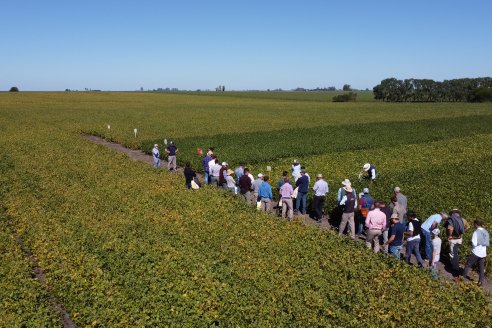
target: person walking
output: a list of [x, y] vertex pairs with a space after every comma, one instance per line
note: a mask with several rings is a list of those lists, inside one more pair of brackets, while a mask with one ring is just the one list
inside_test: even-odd
[[249, 204], [251, 204], [251, 197], [252, 183], [250, 177], [248, 176], [249, 172], [249, 168], [244, 168], [244, 173], [239, 180], [239, 195]]
[[269, 179], [269, 175], [265, 175], [264, 177], [263, 175], [263, 180], [260, 185], [258, 191], [258, 198], [260, 199], [261, 203], [261, 209], [266, 212], [271, 212], [271, 206], [273, 198], [272, 190], [270, 184], [268, 183]]
[[462, 244], [462, 236], [468, 228], [468, 224], [465, 225], [465, 222], [461, 215], [463, 215], [459, 209], [453, 209], [449, 214], [448, 218], [444, 223], [444, 227], [446, 228], [446, 232], [449, 250], [449, 257], [453, 271], [453, 273], [455, 276], [459, 274], [459, 251]]
[[282, 203], [282, 215], [283, 219], [287, 214], [289, 221], [292, 220], [293, 216], [293, 202], [292, 198], [293, 194], [293, 188], [289, 180], [289, 179], [288, 175], [284, 175], [284, 182], [280, 188], [279, 191]]
[[367, 227], [366, 246], [370, 249], [372, 248], [372, 244], [374, 244], [373, 249], [375, 253], [378, 253], [380, 248], [380, 243], [379, 238], [382, 234], [383, 230], [385, 230], [386, 226], [386, 216], [379, 208], [380, 204], [378, 202], [372, 211], [368, 212], [367, 216], [365, 220], [365, 226]]
[[484, 280], [484, 271], [486, 256], [487, 256], [486, 249], [490, 244], [489, 237], [489, 233], [483, 227], [483, 222], [481, 218], [474, 220], [474, 225], [476, 229], [472, 236], [471, 245], [472, 243], [472, 251], [469, 257], [465, 266], [463, 276], [469, 280], [468, 274], [469, 270], [478, 262], [479, 272], [479, 276], [478, 285], [481, 286]]
[[388, 253], [392, 256], [399, 260], [403, 243], [403, 239], [405, 227], [403, 225], [399, 220], [398, 214], [391, 214], [391, 224], [388, 232], [389, 236], [388, 240], [383, 244], [388, 247]]
[[219, 186], [223, 188], [223, 189], [227, 189], [227, 184], [226, 179], [227, 177], [228, 165], [226, 162], [222, 162], [221, 167], [219, 171]]
[[368, 188], [364, 188], [363, 190], [363, 194], [360, 198], [358, 207], [359, 211], [357, 228], [357, 234], [359, 238], [362, 234], [365, 221], [370, 210], [374, 209], [374, 201], [373, 197], [369, 194], [369, 190]]
[[431, 272], [433, 278], [437, 280], [438, 278], [438, 273], [437, 264], [440, 260], [440, 255], [442, 242], [439, 236], [440, 232], [439, 228], [434, 228], [431, 233], [433, 237], [432, 242], [432, 256], [430, 260]]
[[398, 201], [398, 199], [394, 195], [391, 199], [392, 205], [391, 203], [391, 207], [393, 214], [397, 214], [401, 223], [405, 226], [406, 226], [406, 221], [405, 217], [406, 215], [406, 211]]
[[424, 237], [425, 255], [425, 260], [430, 261], [432, 256], [432, 244], [431, 233], [434, 229], [438, 227], [442, 221], [447, 219], [448, 215], [444, 212], [432, 215], [426, 220], [421, 224], [422, 236]]
[[170, 141], [170, 145], [166, 147], [166, 152], [168, 156], [168, 167], [169, 171], [175, 171], [176, 169], [176, 153], [178, 152], [178, 148], [176, 146], [173, 141]]
[[317, 180], [313, 187], [313, 189], [315, 193], [314, 203], [315, 213], [315, 218], [318, 223], [320, 223], [322, 219], [324, 205], [325, 203], [326, 195], [329, 191], [329, 187], [327, 182], [323, 179], [323, 175], [321, 173], [317, 175]]
[[196, 177], [196, 173], [191, 167], [191, 166], [190, 162], [187, 162], [185, 166], [184, 172], [185, 180], [186, 185], [187, 189], [191, 189], [191, 184], [192, 180]]
[[210, 183], [209, 170], [209, 164], [212, 160], [213, 150], [213, 148], [209, 148], [206, 154], [202, 160], [202, 166], [204, 174], [204, 183], [208, 185]]
[[152, 150], [153, 160], [154, 166], [155, 168], [159, 168], [160, 166], [160, 154], [158, 146], [158, 144], [154, 144], [154, 146]]
[[410, 264], [410, 259], [413, 252], [420, 267], [423, 267], [423, 261], [420, 254], [420, 239], [421, 225], [415, 213], [411, 212], [409, 215], [409, 222], [407, 230], [405, 233], [406, 236], [408, 236], [407, 239], [405, 259], [408, 264]]
[[375, 181], [377, 177], [377, 174], [376, 169], [374, 165], [369, 163], [367, 163], [363, 165], [363, 171], [367, 172], [367, 176], [365, 178], [370, 180], [371, 181]]
[[297, 179], [296, 183], [296, 187], [298, 187], [298, 196], [296, 200], [295, 212], [298, 213], [300, 212], [302, 215], [306, 214], [307, 196], [309, 189], [309, 178], [305, 175], [305, 171], [301, 169], [301, 176]]
[[343, 187], [345, 194], [340, 201], [340, 205], [342, 210], [342, 218], [339, 227], [339, 236], [341, 236], [346, 228], [347, 224], [349, 224], [351, 238], [355, 240], [355, 235], [354, 212], [357, 205], [357, 200], [355, 190], [351, 186], [351, 184], [348, 184]]

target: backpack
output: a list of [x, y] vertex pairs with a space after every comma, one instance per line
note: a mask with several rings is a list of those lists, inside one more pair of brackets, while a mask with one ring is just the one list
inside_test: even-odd
[[463, 219], [459, 216], [451, 216], [449, 219], [448, 223], [452, 225], [453, 229], [453, 234], [460, 236], [460, 235], [464, 234], [465, 230], [465, 225]]
[[489, 239], [489, 235], [487, 231], [485, 230], [478, 230], [478, 229], [476, 230], [477, 234], [477, 243], [480, 247], [481, 246], [489, 247], [490, 243]]

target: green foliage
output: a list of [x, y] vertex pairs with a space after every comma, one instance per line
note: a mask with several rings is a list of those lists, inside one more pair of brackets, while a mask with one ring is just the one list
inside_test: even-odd
[[469, 101], [474, 102], [491, 102], [492, 100], [492, 86], [487, 88], [483, 87], [475, 89], [470, 97]]
[[19, 92], [19, 91], [18, 87], [11, 87], [9, 91], [10, 92]]
[[355, 102], [357, 97], [357, 93], [349, 92], [350, 93], [345, 93], [340, 95], [334, 96], [332, 99], [333, 102]]
[[[485, 198], [476, 206], [470, 202], [482, 192], [464, 184], [473, 173], [486, 184], [490, 182], [490, 132], [487, 128], [489, 106], [469, 104], [467, 108], [414, 106], [348, 107], [344, 104], [322, 104], [317, 102], [182, 95], [41, 93], [20, 95], [16, 99], [0, 94], [0, 117], [7, 122], [0, 145], [6, 167], [0, 178], [7, 183], [2, 202], [15, 227], [44, 268], [53, 293], [65, 306], [78, 326], [316, 326], [371, 327], [444, 326], [487, 327], [491, 325], [491, 310], [489, 301], [480, 289], [469, 284], [456, 286], [431, 280], [429, 273], [372, 253], [359, 243], [295, 223], [291, 224], [257, 213], [235, 198], [205, 187], [195, 192], [185, 190], [183, 177], [128, 160], [125, 156], [80, 138], [80, 132], [96, 132], [138, 147], [150, 140], [178, 136], [179, 157], [195, 151], [196, 144], [185, 145], [185, 139], [211, 137], [218, 132], [230, 139], [239, 131], [257, 136], [258, 131], [271, 129], [254, 142], [262, 154], [271, 151], [260, 143], [272, 137], [281, 148], [288, 149], [294, 138], [286, 138], [281, 128], [331, 128], [328, 134], [339, 129], [338, 124], [344, 124], [352, 130], [382, 126], [382, 132], [371, 134], [372, 142], [363, 142], [359, 149], [344, 141], [344, 133], [331, 144], [322, 137], [318, 148], [327, 147], [324, 153], [308, 153], [300, 159], [311, 171], [323, 171], [332, 184], [358, 171], [367, 158], [375, 159], [382, 176], [372, 187], [376, 196], [384, 195], [397, 181], [407, 194], [412, 205], [434, 209], [433, 195], [443, 200], [443, 206], [463, 199], [463, 211], [489, 211], [490, 200]], [[290, 165], [292, 153], [272, 164], [275, 173]], [[462, 189], [470, 195], [449, 197], [446, 192], [454, 182], [453, 192]], [[18, 251], [6, 252], [6, 261], [17, 267], [23, 267], [13, 260]], [[25, 282], [8, 278], [14, 288], [20, 289]], [[31, 318], [16, 302], [19, 318]], [[448, 170], [465, 175], [463, 179], [445, 175]], [[135, 126], [143, 134], [135, 139], [131, 132]], [[459, 126], [452, 133], [445, 130], [444, 125]], [[316, 117], [303, 123], [296, 122], [299, 117]], [[42, 322], [34, 326], [53, 326]], [[239, 145], [250, 143], [248, 138]], [[226, 155], [218, 148], [219, 156]]]

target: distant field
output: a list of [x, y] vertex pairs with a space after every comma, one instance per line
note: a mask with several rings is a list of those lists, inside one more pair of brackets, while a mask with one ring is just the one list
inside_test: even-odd
[[[459, 206], [470, 220], [480, 215], [492, 227], [492, 172], [492, 104], [435, 103], [391, 104], [369, 100], [352, 103], [333, 103], [327, 93], [254, 93], [164, 94], [142, 93], [21, 93], [0, 93], [1, 154], [0, 179], [2, 269], [2, 287], [0, 291], [0, 326], [51, 326], [55, 320], [46, 295], [50, 292], [66, 308], [78, 326], [289, 326], [366, 326], [405, 327], [409, 326], [490, 327], [492, 306], [481, 290], [471, 285], [454, 285], [433, 281], [428, 272], [373, 254], [362, 245], [323, 231], [261, 215], [233, 197], [207, 187], [195, 192], [185, 191], [182, 177], [137, 162], [80, 138], [80, 133], [92, 133], [148, 152], [153, 142], [176, 140], [180, 162], [190, 159], [199, 170], [195, 149], [215, 146], [218, 157], [234, 166], [241, 160], [246, 160], [255, 173], [264, 172], [267, 165], [272, 166], [274, 183], [295, 157], [305, 164], [312, 177], [319, 172], [325, 175], [331, 186], [327, 210], [332, 208], [336, 190], [343, 178], [350, 178], [358, 190], [369, 184], [355, 179], [364, 162], [376, 163], [381, 178], [369, 187], [374, 195], [387, 200], [396, 184], [409, 196], [409, 206], [423, 217]], [[47, 274], [48, 291], [29, 278], [30, 269], [8, 227], [15, 228]]]

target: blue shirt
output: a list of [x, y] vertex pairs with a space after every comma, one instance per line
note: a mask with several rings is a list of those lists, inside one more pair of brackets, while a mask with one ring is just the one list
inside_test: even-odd
[[167, 147], [167, 149], [169, 152], [169, 156], [176, 156], [176, 152], [177, 148], [175, 145], [171, 145]]
[[235, 170], [235, 174], [237, 178], [238, 179], [242, 178], [241, 177], [244, 173], [244, 168], [240, 166], [241, 167], [239, 167]]
[[433, 223], [436, 222], [437, 222], [438, 226], [441, 223], [442, 219], [442, 218], [441, 214], [433, 214], [435, 215], [431, 215], [423, 224], [422, 222], [421, 229], [422, 229], [428, 232], [430, 232], [430, 229]]
[[212, 157], [210, 155], [206, 155], [202, 160], [202, 166], [204, 170], [204, 171], [208, 173], [209, 171], [209, 167], [208, 163], [212, 160]]
[[389, 238], [393, 235], [395, 235], [395, 238], [391, 244], [388, 245], [393, 246], [402, 246], [403, 242], [403, 237], [404, 229], [405, 229], [402, 223], [399, 222], [390, 226], [388, 234], [388, 238]]
[[296, 181], [296, 187], [299, 187], [298, 192], [307, 193], [309, 189], [309, 180], [308, 176], [304, 175], [300, 175], [302, 176]]
[[272, 191], [271, 187], [267, 182], [263, 181], [260, 185], [258, 191], [258, 197], [262, 198], [266, 198], [273, 199]]

